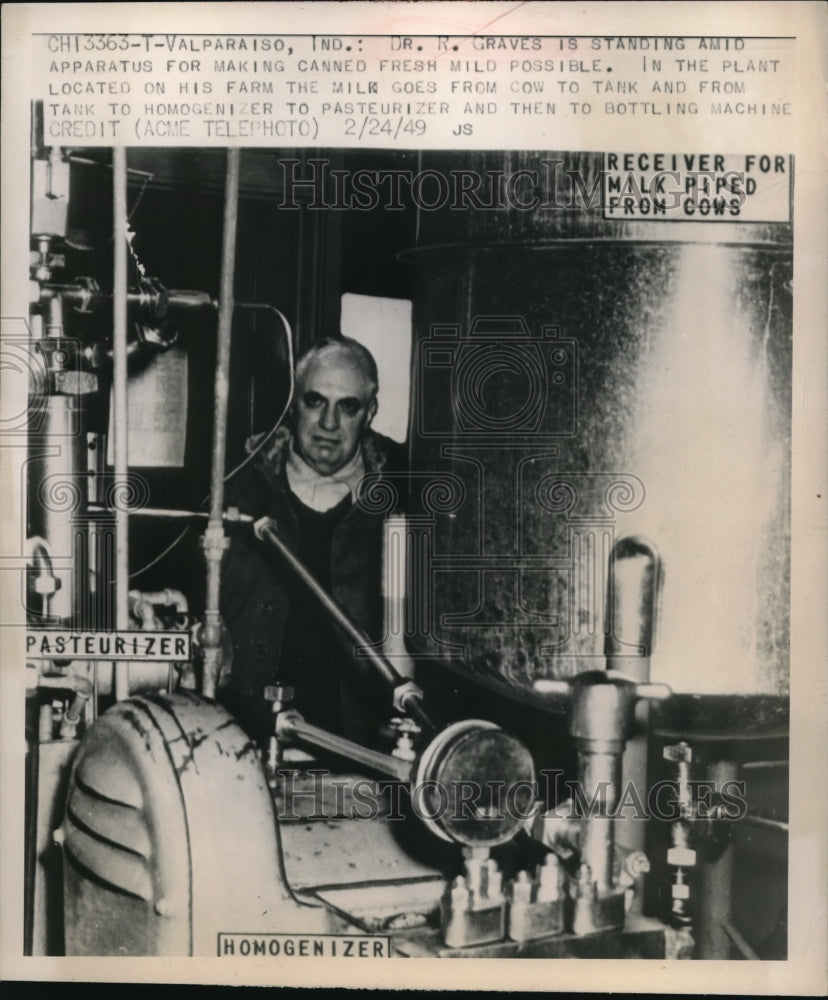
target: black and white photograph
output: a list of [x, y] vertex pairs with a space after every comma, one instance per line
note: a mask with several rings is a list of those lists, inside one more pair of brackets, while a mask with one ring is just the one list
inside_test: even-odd
[[[824, 834], [811, 811], [803, 837], [795, 819], [809, 765], [796, 735], [814, 729], [806, 708], [816, 665], [800, 642], [810, 627], [798, 558], [803, 385], [803, 327], [796, 275], [814, 251], [801, 241], [801, 151], [772, 130], [789, 115], [792, 39], [772, 34], [590, 36], [543, 25], [513, 34], [484, 18], [468, 49], [451, 36], [374, 31], [375, 39], [271, 31], [183, 35], [35, 33], [39, 63], [14, 164], [26, 242], [10, 249], [28, 287], [26, 316], [9, 310], [5, 267], [1, 368], [26, 391], [3, 410], [3, 490], [18, 521], [4, 520], [3, 630], [5, 811], [16, 795], [15, 908], [3, 903], [3, 956], [47, 979], [121, 957], [128, 982], [133, 959], [199, 960], [178, 982], [280, 982], [282, 962], [313, 986], [326, 959], [358, 958], [329, 982], [363, 968], [413, 987], [425, 962], [398, 968], [394, 959], [466, 959], [482, 987], [548, 960], [581, 989], [612, 988], [601, 968], [651, 986], [650, 970], [670, 968], [672, 989], [721, 968], [726, 993], [748, 969], [755, 992], [785, 992], [783, 969], [807, 955], [797, 894], [824, 874]], [[705, 141], [708, 116], [755, 116], [763, 143]], [[524, 141], [497, 140], [490, 123], [519, 118]], [[593, 106], [616, 131], [571, 129]], [[634, 133], [643, 115], [659, 116], [660, 143]], [[530, 4], [540, 18], [570, 5]], [[556, 142], [555, 119], [566, 114], [571, 128]], [[789, 981], [818, 993], [818, 978]], [[825, 761], [814, 743], [816, 784]]]

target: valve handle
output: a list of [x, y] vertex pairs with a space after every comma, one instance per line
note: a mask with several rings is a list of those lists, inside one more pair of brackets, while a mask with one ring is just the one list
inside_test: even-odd
[[618, 671], [612, 670], [582, 672], [570, 679], [539, 679], [534, 682], [533, 688], [537, 693], [554, 700], [559, 699], [567, 703], [576, 688], [604, 684], [610, 684], [621, 687], [631, 687], [635, 689], [635, 695], [637, 699], [665, 700], [671, 696], [672, 690], [667, 684], [652, 682], [638, 682]]

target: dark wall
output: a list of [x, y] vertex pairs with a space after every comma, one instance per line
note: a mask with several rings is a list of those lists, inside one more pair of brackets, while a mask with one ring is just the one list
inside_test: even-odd
[[[411, 265], [400, 261], [396, 255], [414, 245], [416, 232], [416, 212], [410, 197], [410, 186], [400, 185], [402, 210], [380, 207], [370, 210], [349, 209], [343, 213], [342, 256], [342, 291], [366, 295], [410, 299], [413, 295], [412, 272]], [[383, 151], [347, 151], [343, 156], [343, 167], [352, 172], [363, 169], [388, 173], [392, 171], [417, 171], [417, 154], [408, 152], [399, 153]]]

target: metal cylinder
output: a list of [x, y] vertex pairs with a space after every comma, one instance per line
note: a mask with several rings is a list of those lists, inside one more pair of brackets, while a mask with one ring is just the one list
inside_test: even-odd
[[[607, 574], [613, 543], [625, 535], [644, 535], [660, 549], [665, 571], [659, 644], [652, 654], [651, 678], [694, 693], [786, 692], [788, 680], [789, 500], [791, 303], [791, 229], [783, 224], [606, 220], [599, 205], [584, 205], [560, 187], [572, 173], [589, 192], [600, 179], [600, 155], [523, 152], [471, 154], [463, 164], [485, 178], [487, 171], [537, 170], [544, 191], [537, 207], [420, 212], [417, 246], [405, 255], [415, 268], [414, 320], [416, 369], [411, 434], [415, 485], [412, 514], [429, 519], [430, 562], [424, 574], [422, 606], [431, 609], [427, 635], [413, 634], [416, 650], [479, 676], [525, 689], [537, 678], [571, 676], [591, 657], [602, 667], [605, 649]], [[437, 152], [423, 155], [423, 169], [452, 170], [457, 159]], [[543, 161], [556, 162], [557, 195], [550, 194]]]
[[[713, 859], [705, 859], [700, 867], [699, 884], [699, 900], [697, 926], [697, 957], [701, 959], [727, 959], [731, 957], [731, 947], [728, 926], [733, 914], [734, 845], [728, 842], [719, 855]], [[707, 770], [708, 777], [719, 788], [738, 777], [739, 770], [737, 762], [729, 760], [719, 760], [712, 763]]]
[[[113, 292], [113, 376], [111, 425], [114, 438], [113, 461], [116, 488], [125, 491], [128, 468], [127, 309], [128, 254], [127, 239], [127, 155], [125, 147], [114, 147], [112, 155], [113, 179], [114, 265]], [[118, 629], [129, 629], [128, 597], [129, 581], [129, 526], [127, 508], [122, 504], [117, 507], [115, 515], [115, 621]], [[115, 663], [115, 697], [119, 700], [129, 697], [129, 663], [125, 661]]]
[[84, 516], [87, 494], [86, 469], [86, 444], [84, 396], [51, 394], [39, 403], [40, 417], [30, 439], [28, 518], [28, 535], [42, 538], [47, 542], [51, 573], [59, 584], [47, 601], [49, 620], [64, 625], [76, 624], [84, 606], [85, 585], [82, 570], [87, 525]]
[[584, 800], [584, 815], [581, 825], [581, 861], [588, 864], [599, 891], [610, 891], [614, 888], [613, 879], [614, 847], [614, 820], [612, 816], [619, 795], [621, 772], [621, 753], [596, 753], [579, 751], [579, 770], [581, 790]]

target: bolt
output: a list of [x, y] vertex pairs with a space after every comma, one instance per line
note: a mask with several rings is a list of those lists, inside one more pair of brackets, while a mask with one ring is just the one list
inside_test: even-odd
[[675, 745], [663, 747], [663, 756], [665, 760], [680, 763], [688, 763], [692, 761], [693, 757], [692, 749], [687, 743], [683, 741]]
[[277, 711], [293, 702], [295, 692], [293, 686], [274, 684], [265, 686], [264, 691], [264, 699], [274, 703], [274, 711]]

